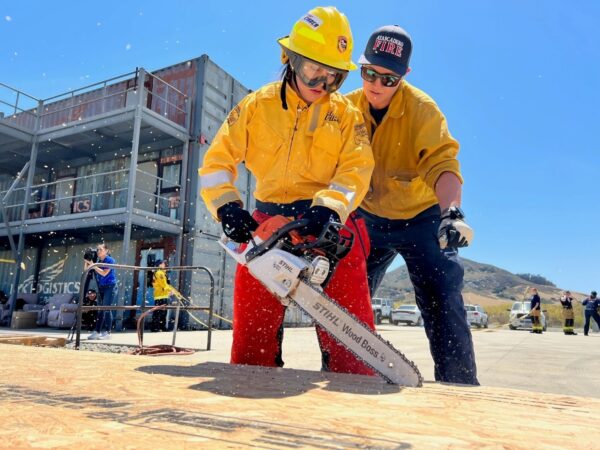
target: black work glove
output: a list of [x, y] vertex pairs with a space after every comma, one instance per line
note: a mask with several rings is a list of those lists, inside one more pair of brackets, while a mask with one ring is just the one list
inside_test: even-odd
[[438, 231], [438, 238], [441, 250], [447, 247], [453, 248], [467, 247], [473, 239], [473, 230], [464, 220], [465, 217], [460, 207], [453, 206], [442, 211], [441, 222]]
[[307, 225], [298, 230], [300, 235], [305, 236], [311, 235], [317, 237], [321, 234], [326, 225], [331, 221], [340, 222], [340, 217], [335, 211], [323, 206], [312, 206], [300, 219], [308, 219], [309, 221]]
[[217, 215], [221, 221], [224, 234], [237, 243], [245, 243], [249, 241], [253, 235], [250, 233], [258, 228], [258, 223], [254, 220], [249, 212], [241, 207], [238, 202], [230, 202], [220, 207], [217, 211]]

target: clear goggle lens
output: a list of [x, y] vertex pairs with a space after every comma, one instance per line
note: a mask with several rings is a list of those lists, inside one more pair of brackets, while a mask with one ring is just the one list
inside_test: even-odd
[[324, 65], [295, 53], [289, 52], [288, 54], [292, 68], [304, 84], [311, 88], [315, 88], [323, 85], [325, 90], [330, 93], [339, 89], [347, 76], [348, 71], [341, 70]]

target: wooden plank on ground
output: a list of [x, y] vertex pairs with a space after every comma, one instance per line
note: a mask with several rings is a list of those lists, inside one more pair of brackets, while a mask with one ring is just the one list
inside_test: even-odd
[[6, 344], [21, 345], [30, 346], [53, 347], [64, 347], [66, 344], [66, 339], [61, 337], [34, 336], [28, 335], [9, 335], [7, 336], [0, 336], [0, 344]]
[[523, 448], [596, 448], [600, 437], [600, 400], [485, 387], [465, 387], [428, 383], [422, 388], [400, 388], [386, 384], [378, 378], [285, 369], [271, 369], [206, 362], [209, 353], [196, 354], [197, 361], [179, 360], [175, 357], [156, 358], [47, 348], [4, 346], [0, 351], [0, 410], [5, 411], [0, 428], [0, 446], [15, 448], [33, 447], [56, 448], [138, 448], [315, 448], [319, 449], [352, 448]]

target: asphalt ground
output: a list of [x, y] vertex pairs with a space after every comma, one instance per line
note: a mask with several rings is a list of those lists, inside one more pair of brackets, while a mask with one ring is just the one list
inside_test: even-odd
[[[551, 330], [541, 335], [533, 334], [525, 330], [511, 330], [491, 327], [487, 329], [472, 329], [480, 384], [484, 386], [519, 389], [538, 392], [600, 398], [600, 333], [591, 333], [586, 338], [579, 329], [577, 336], [567, 336], [560, 332]], [[384, 324], [378, 326], [378, 332], [417, 364], [426, 381], [434, 381], [433, 365], [423, 328]], [[320, 371], [320, 356], [314, 327], [284, 329], [283, 356], [285, 368]], [[228, 363], [232, 338], [232, 330], [215, 330], [212, 334], [211, 351], [206, 351], [207, 331], [177, 332], [176, 346], [199, 349], [195, 354], [187, 356], [177, 356], [195, 362], [207, 362]], [[87, 333], [81, 336], [88, 349], [93, 345], [97, 350], [106, 351], [111, 345], [135, 346], [139, 342], [136, 333], [132, 332], [114, 333], [110, 341], [86, 341]], [[28, 334], [67, 337], [67, 331], [44, 328], [25, 330], [10, 330], [2, 327], [0, 334]], [[155, 333], [145, 332], [144, 345], [172, 344], [172, 333]]]

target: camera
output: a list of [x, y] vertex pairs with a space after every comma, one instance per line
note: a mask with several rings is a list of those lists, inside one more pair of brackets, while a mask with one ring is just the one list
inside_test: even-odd
[[96, 249], [92, 248], [87, 248], [84, 253], [84, 259], [91, 262], [96, 263], [98, 259], [98, 254]]

